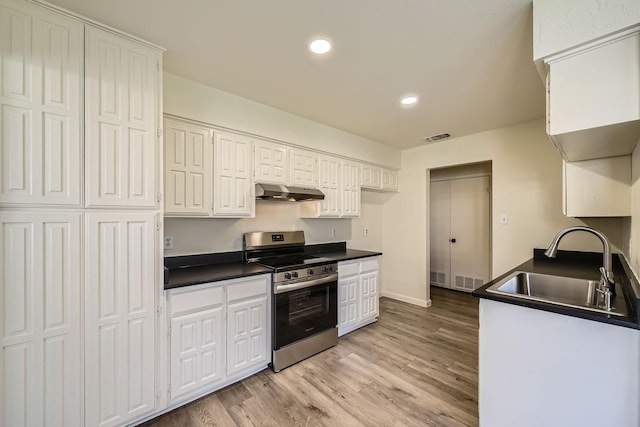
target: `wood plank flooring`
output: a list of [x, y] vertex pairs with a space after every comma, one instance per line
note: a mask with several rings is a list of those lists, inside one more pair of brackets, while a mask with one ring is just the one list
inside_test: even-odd
[[267, 370], [151, 421], [146, 425], [159, 427], [172, 426], [478, 426], [478, 300], [468, 294], [437, 288], [431, 288], [432, 307], [425, 309], [386, 298], [380, 300], [379, 322], [343, 336], [337, 346], [277, 373]]

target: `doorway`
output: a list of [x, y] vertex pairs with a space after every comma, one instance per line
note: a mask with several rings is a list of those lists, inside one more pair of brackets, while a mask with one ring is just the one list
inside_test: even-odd
[[490, 277], [491, 252], [490, 248], [491, 214], [491, 162], [478, 163], [431, 170], [430, 181], [430, 285], [470, 292], [488, 282]]

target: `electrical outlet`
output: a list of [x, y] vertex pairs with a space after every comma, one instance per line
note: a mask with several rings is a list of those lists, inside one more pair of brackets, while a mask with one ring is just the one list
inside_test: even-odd
[[369, 230], [370, 229], [366, 228], [364, 230], [364, 235], [367, 236], [369, 235]]
[[164, 235], [164, 249], [173, 249], [174, 247], [174, 237], [170, 235], [166, 235], [165, 237]]

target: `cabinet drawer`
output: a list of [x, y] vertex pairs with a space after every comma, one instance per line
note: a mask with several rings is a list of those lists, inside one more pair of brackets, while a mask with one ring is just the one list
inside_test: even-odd
[[359, 262], [357, 261], [351, 261], [349, 262], [341, 262], [338, 264], [338, 268], [339, 276], [342, 277], [346, 276], [357, 275], [359, 272]]
[[360, 272], [366, 272], [378, 270], [378, 261], [377, 257], [373, 258], [368, 258], [361, 261], [360, 262]]
[[199, 310], [210, 307], [220, 305], [224, 303], [224, 285], [207, 284], [205, 285], [200, 285], [195, 289], [192, 288], [186, 291], [179, 291], [170, 294], [170, 314], [172, 317], [178, 315]]
[[257, 296], [266, 294], [269, 290], [270, 279], [269, 276], [259, 276], [258, 278], [248, 279], [241, 279], [240, 281], [233, 283], [229, 283], [227, 290], [227, 301], [230, 302], [238, 300]]

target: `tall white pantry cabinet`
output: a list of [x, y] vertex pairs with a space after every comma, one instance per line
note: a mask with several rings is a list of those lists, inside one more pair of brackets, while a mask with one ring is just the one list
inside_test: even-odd
[[155, 356], [157, 348], [156, 318], [159, 301], [162, 259], [161, 242], [160, 172], [161, 52], [160, 48], [33, 1], [0, 0], [0, 418], [0, 425], [12, 426], [35, 425], [122, 425], [153, 412], [157, 405]]

